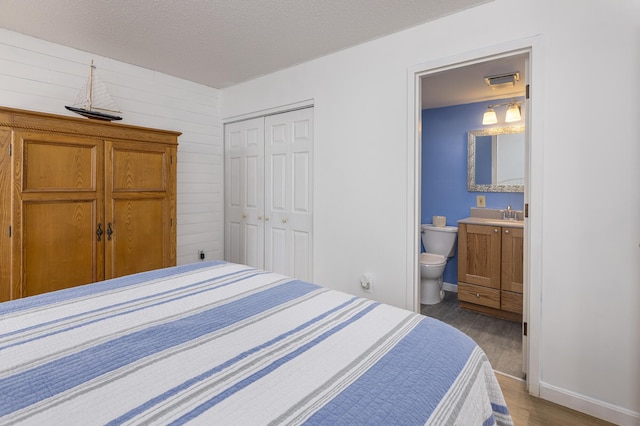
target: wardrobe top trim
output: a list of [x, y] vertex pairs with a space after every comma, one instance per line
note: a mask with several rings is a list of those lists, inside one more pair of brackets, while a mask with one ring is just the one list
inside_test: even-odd
[[72, 117], [4, 107], [0, 107], [0, 127], [8, 127], [16, 129], [43, 131], [55, 133], [68, 133], [105, 138], [118, 139], [134, 139], [140, 141], [154, 142], [177, 145], [177, 139], [181, 132], [156, 129], [89, 119]]

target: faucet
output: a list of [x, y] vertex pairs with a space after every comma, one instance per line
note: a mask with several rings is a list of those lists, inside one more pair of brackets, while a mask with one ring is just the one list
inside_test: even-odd
[[510, 220], [513, 219], [513, 213], [511, 205], [508, 205], [505, 214], [505, 218]]

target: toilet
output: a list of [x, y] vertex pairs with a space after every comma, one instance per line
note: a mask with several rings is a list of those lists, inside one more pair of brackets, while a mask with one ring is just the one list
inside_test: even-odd
[[420, 298], [421, 304], [426, 304], [430, 305], [440, 303], [444, 297], [443, 282], [442, 278], [448, 258], [455, 255], [456, 240], [458, 228], [453, 226], [446, 226], [438, 227], [431, 224], [422, 224], [421, 229], [422, 239], [426, 252], [420, 254], [421, 288]]

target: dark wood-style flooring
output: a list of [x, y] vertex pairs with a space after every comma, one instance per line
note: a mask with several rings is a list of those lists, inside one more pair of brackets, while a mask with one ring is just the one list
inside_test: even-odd
[[487, 355], [495, 371], [515, 426], [547, 426], [551, 425], [574, 426], [596, 426], [613, 425], [607, 422], [530, 395], [525, 389], [524, 374], [522, 370], [522, 347], [521, 324], [488, 316], [458, 308], [457, 293], [453, 292], [446, 292], [445, 297], [442, 302], [436, 305], [421, 305], [421, 313], [438, 319], [457, 328], [474, 339]]
[[520, 323], [504, 320], [465, 310], [458, 307], [457, 293], [447, 291], [442, 302], [435, 305], [421, 305], [421, 314], [436, 318], [455, 327], [471, 337], [485, 352], [495, 370], [523, 380], [526, 376], [522, 370], [522, 336]]

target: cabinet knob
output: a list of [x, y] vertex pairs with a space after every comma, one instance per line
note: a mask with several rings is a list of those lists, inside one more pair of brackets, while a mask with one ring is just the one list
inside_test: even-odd
[[480, 294], [478, 292], [476, 295], [477, 298], [480, 298]]
[[265, 221], [269, 221], [270, 219], [270, 217], [269, 216], [265, 216]]
[[498, 232], [498, 229], [494, 229], [493, 232], [496, 233]]
[[262, 220], [262, 216], [258, 216], [257, 218], [258, 220]]
[[246, 219], [247, 218], [247, 214], [246, 213], [241, 216]]
[[505, 231], [505, 234], [509, 234], [510, 232], [507, 228]]
[[287, 223], [288, 219], [286, 218], [282, 218], [282, 223]]

